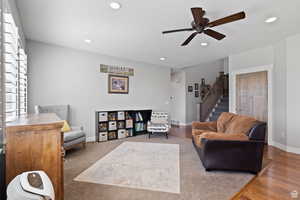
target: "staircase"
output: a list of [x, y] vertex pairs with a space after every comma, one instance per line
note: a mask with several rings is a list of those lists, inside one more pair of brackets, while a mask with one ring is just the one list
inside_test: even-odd
[[228, 112], [229, 110], [229, 98], [227, 97], [221, 97], [220, 99], [213, 110], [212, 111], [209, 116], [208, 121], [216, 121], [223, 111], [224, 112]]

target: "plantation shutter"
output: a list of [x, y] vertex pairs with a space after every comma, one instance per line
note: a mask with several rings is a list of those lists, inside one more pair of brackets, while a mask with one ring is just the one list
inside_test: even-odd
[[27, 113], [27, 57], [20, 41], [19, 32], [11, 13], [7, 12], [8, 13], [4, 13], [4, 57], [5, 79], [5, 96], [6, 94], [5, 108], [6, 122], [12, 121], [19, 116]]
[[12, 121], [17, 117], [18, 113], [18, 59], [18, 49], [19, 51], [18, 42], [19, 39], [18, 34], [18, 29], [16, 26], [12, 16], [10, 13], [4, 13], [4, 58], [5, 80], [5, 91], [6, 99], [5, 103], [6, 107], [5, 112], [7, 122]]
[[27, 113], [27, 57], [24, 50], [21, 48], [19, 48], [19, 76], [18, 74], [19, 79], [18, 83], [19, 87], [18, 86], [19, 106], [19, 110], [18, 108], [19, 115], [22, 115]]
[[[3, 20], [3, 1], [1, 0], [0, 3], [0, 32], [1, 30], [0, 35], [0, 154], [4, 153], [3, 152], [4, 137], [5, 117], [4, 109], [5, 107], [4, 100], [5, 102], [5, 83], [4, 74], [5, 72], [3, 62]], [[2, 183], [1, 181], [0, 179], [0, 183]], [[0, 162], [1, 164], [1, 159]], [[0, 168], [2, 167], [1, 165]]]

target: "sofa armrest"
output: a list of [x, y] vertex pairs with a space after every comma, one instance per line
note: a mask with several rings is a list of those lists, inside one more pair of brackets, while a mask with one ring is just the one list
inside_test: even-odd
[[251, 172], [256, 173], [260, 171], [262, 167], [263, 152], [264, 146], [264, 141], [253, 141], [249, 140], [247, 141], [225, 140], [216, 140], [203, 138], [202, 141], [201, 158], [206, 169], [214, 169], [237, 170], [247, 171]]
[[217, 131], [217, 121], [213, 121], [211, 122], [192, 122], [192, 129], [208, 130], [211, 131]]
[[260, 122], [258, 123], [254, 126], [252, 128], [249, 132], [249, 138], [250, 140], [254, 140], [265, 141], [266, 134], [266, 130], [267, 124], [264, 122]]

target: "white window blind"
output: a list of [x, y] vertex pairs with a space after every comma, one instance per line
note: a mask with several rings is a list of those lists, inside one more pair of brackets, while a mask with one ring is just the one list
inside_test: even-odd
[[18, 78], [19, 76], [18, 86], [19, 103], [18, 105], [19, 107], [18, 112], [19, 110], [19, 115], [22, 115], [27, 113], [27, 56], [25, 53], [24, 49], [20, 48], [19, 49], [19, 71]]
[[5, 89], [6, 99], [5, 103], [6, 107], [5, 109], [6, 121], [11, 121], [20, 115], [27, 113], [27, 57], [25, 53], [20, 44], [19, 39], [18, 29], [11, 14], [9, 13], [4, 13], [4, 58], [5, 80]]
[[[4, 2], [0, 1], [0, 31], [1, 29], [0, 36], [0, 154], [2, 154], [2, 152], [4, 141], [4, 134], [5, 122], [4, 118], [5, 118], [4, 110], [5, 92], [4, 94], [5, 89], [4, 82], [4, 71], [5, 73], [3, 62], [3, 55], [2, 57], [3, 49], [2, 47], [3, 33], [2, 29], [3, 25], [3, 3]], [[0, 185], [2, 182], [0, 178], [0, 180]], [[1, 159], [0, 161], [0, 166], [1, 164]], [[0, 168], [2, 167], [1, 165]]]

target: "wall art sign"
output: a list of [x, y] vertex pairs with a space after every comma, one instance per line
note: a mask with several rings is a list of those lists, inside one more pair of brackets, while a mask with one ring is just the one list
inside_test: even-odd
[[100, 64], [100, 72], [102, 73], [106, 73], [119, 75], [130, 76], [134, 76], [134, 70], [133, 68], [118, 66], [112, 66], [108, 65]]

